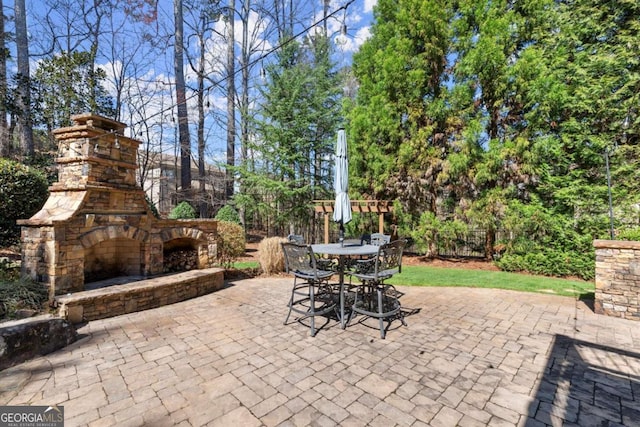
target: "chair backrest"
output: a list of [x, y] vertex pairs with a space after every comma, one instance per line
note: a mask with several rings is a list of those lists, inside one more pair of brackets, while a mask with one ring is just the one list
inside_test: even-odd
[[380, 246], [384, 244], [390, 243], [391, 236], [380, 233], [372, 233], [370, 237], [371, 243], [373, 245]]
[[289, 242], [291, 242], [299, 244], [305, 244], [305, 241], [303, 235], [289, 234], [287, 238]]
[[376, 258], [375, 273], [375, 277], [382, 277], [389, 276], [401, 272], [402, 261], [402, 257], [406, 241], [402, 239], [387, 243], [380, 246], [377, 259]]
[[302, 273], [317, 276], [316, 267], [316, 261], [311, 246], [307, 245], [302, 245], [291, 242], [283, 242], [281, 245], [284, 255], [285, 263], [285, 271], [291, 274]]

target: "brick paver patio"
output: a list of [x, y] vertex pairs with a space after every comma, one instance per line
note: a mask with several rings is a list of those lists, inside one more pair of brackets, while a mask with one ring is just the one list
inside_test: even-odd
[[308, 327], [296, 322], [283, 325], [291, 281], [289, 277], [240, 280], [213, 294], [152, 310], [91, 322], [81, 328], [82, 339], [65, 349], [0, 372], [0, 405], [63, 405], [67, 426], [364, 426], [447, 426], [640, 425], [640, 323], [596, 315], [582, 301], [558, 296], [481, 289], [400, 287], [408, 327], [395, 320], [385, 340], [380, 340], [376, 321], [356, 322], [343, 331], [333, 319], [311, 339]]

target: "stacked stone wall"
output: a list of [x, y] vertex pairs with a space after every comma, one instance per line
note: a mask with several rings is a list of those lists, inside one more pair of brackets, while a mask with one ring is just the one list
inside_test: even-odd
[[68, 320], [73, 323], [77, 323], [99, 319], [155, 308], [204, 295], [221, 289], [224, 284], [224, 270], [216, 268], [191, 271], [139, 281], [127, 284], [86, 291], [77, 294], [65, 295], [56, 297], [60, 317]]
[[640, 242], [604, 240], [596, 240], [594, 244], [596, 257], [596, 285], [594, 309], [596, 313], [633, 320], [640, 320]]
[[56, 318], [50, 315], [45, 315], [35, 318], [8, 322], [0, 325], [0, 370], [2, 370], [38, 356], [47, 354], [69, 345], [77, 339], [77, 332], [74, 326], [64, 319]]

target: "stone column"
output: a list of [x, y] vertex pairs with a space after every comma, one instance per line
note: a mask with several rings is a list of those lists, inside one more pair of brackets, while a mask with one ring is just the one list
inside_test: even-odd
[[632, 241], [604, 240], [595, 240], [594, 244], [596, 257], [596, 284], [594, 309], [596, 313], [633, 320], [640, 320], [640, 308], [639, 304], [640, 286], [640, 242]]

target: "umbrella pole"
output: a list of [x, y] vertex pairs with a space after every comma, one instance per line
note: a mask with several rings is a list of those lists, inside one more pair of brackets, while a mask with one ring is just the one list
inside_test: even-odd
[[339, 240], [341, 246], [344, 246], [344, 225], [343, 221], [340, 221], [340, 225]]

